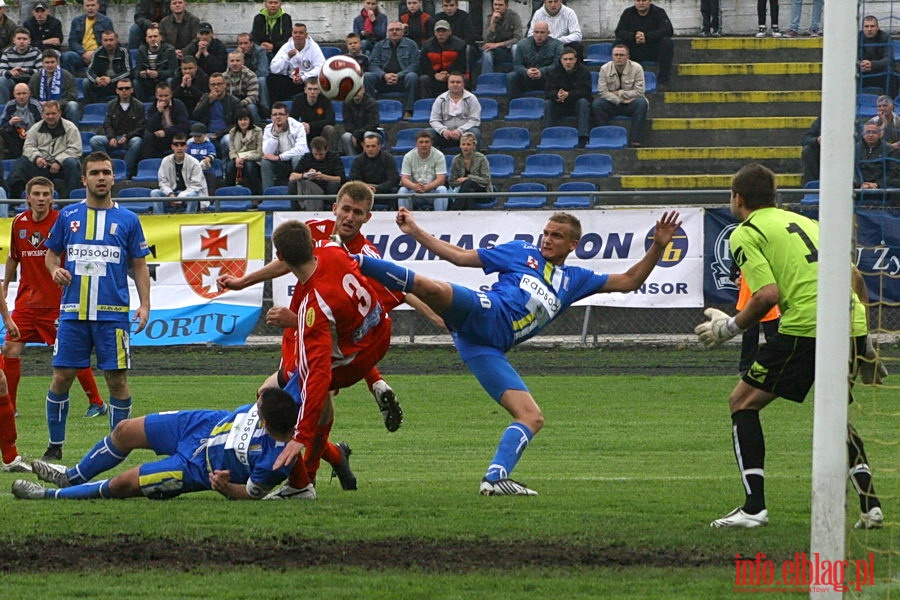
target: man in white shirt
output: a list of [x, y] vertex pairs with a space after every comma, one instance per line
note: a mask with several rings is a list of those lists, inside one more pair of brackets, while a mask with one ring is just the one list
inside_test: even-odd
[[270, 101], [283, 101], [292, 99], [296, 94], [304, 92], [305, 80], [318, 77], [321, 67], [325, 61], [324, 55], [316, 42], [308, 37], [307, 26], [302, 23], [295, 23], [292, 29], [291, 40], [287, 42], [280, 48], [271, 61], [267, 81]]
[[[199, 161], [186, 153], [187, 136], [182, 133], [178, 133], [173, 136], [171, 144], [172, 154], [166, 156], [162, 161], [158, 172], [159, 180], [159, 187], [151, 191], [151, 197], [164, 198], [183, 198], [204, 197], [209, 195], [205, 177]], [[178, 201], [169, 203], [159, 202], [153, 202], [153, 213], [159, 215], [164, 214], [167, 207], [170, 212], [183, 212], [196, 213], [198, 208], [198, 201], [184, 202]]]
[[435, 138], [434, 145], [439, 148], [453, 147], [458, 148], [461, 135], [466, 132], [472, 132], [480, 144], [481, 138], [480, 126], [481, 120], [481, 107], [477, 97], [465, 88], [465, 80], [462, 74], [457, 72], [452, 72], [448, 77], [448, 91], [439, 95], [433, 103], [430, 118], [430, 124]]
[[271, 109], [271, 116], [272, 122], [266, 126], [263, 132], [261, 170], [262, 186], [263, 190], [276, 185], [286, 185], [290, 174], [302, 156], [309, 152], [305, 130], [301, 122], [289, 117], [286, 105], [282, 102], [275, 102]]

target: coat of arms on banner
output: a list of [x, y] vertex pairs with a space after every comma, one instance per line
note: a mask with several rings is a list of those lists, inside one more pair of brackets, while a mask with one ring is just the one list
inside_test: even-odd
[[209, 299], [215, 298], [223, 293], [218, 290], [215, 279], [222, 275], [243, 276], [247, 270], [249, 247], [249, 232], [247, 223], [237, 223], [220, 225], [181, 225], [181, 266], [186, 281], [194, 292], [200, 296]]

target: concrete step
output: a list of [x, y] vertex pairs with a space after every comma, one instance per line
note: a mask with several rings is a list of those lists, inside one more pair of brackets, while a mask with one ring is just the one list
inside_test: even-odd
[[718, 147], [643, 148], [622, 153], [615, 158], [614, 165], [617, 173], [638, 175], [709, 172], [732, 174], [747, 162], [759, 161], [777, 172], [794, 171], [799, 169], [800, 148], [796, 146], [736, 146]]
[[651, 100], [651, 113], [654, 118], [669, 117], [694, 117], [699, 114], [709, 117], [723, 117], [740, 112], [746, 115], [754, 114], [764, 110], [767, 116], [791, 116], [813, 114], [818, 112], [821, 99], [821, 91], [817, 89], [809, 90], [791, 90], [699, 91], [670, 91], [662, 94], [662, 102]]
[[[665, 189], [730, 189], [733, 173], [721, 174], [707, 174], [627, 175], [610, 178], [618, 181], [620, 189], [646, 190]], [[780, 187], [800, 187], [801, 173], [778, 173], [778, 181]]]
[[687, 44], [676, 45], [676, 59], [677, 63], [700, 62], [717, 62], [726, 63], [730, 62], [777, 61], [801, 61], [822, 62], [823, 38], [785, 38], [721, 37], [719, 38], [690, 38]]

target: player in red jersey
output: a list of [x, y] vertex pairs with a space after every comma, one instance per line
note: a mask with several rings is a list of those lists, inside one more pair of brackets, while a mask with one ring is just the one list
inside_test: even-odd
[[[20, 264], [21, 269], [15, 305], [10, 322], [6, 323], [7, 331], [3, 348], [4, 361], [2, 369], [7, 381], [10, 398], [15, 411], [17, 391], [21, 375], [21, 355], [26, 343], [35, 342], [51, 345], [55, 343], [62, 289], [53, 280], [45, 265], [46, 248], [44, 244], [58, 216], [58, 211], [52, 208], [54, 187], [49, 178], [35, 177], [26, 184], [26, 203], [30, 209], [15, 217], [12, 224], [10, 247], [5, 269], [6, 276], [3, 285], [3, 298], [7, 296], [9, 283], [14, 279]], [[77, 377], [89, 400], [89, 405], [85, 417], [94, 417], [106, 414], [108, 409], [103, 401], [91, 368], [87, 367], [77, 371]]]

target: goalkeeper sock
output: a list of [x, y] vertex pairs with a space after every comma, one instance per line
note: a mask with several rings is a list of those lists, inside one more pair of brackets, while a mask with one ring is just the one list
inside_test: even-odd
[[759, 411], [746, 409], [732, 413], [733, 429], [732, 427], [734, 452], [745, 490], [746, 496], [743, 510], [749, 514], [756, 514], [765, 508], [764, 479], [765, 443], [759, 416]]
[[124, 399], [118, 399], [110, 397], [109, 402], [110, 406], [109, 409], [110, 431], [112, 431], [118, 423], [130, 417], [133, 402], [131, 397]]
[[374, 279], [389, 289], [407, 293], [411, 292], [414, 285], [415, 273], [407, 268], [392, 262], [359, 254], [361, 255], [355, 255], [359, 263], [361, 272], [366, 276]]
[[111, 492], [109, 488], [109, 479], [96, 482], [85, 483], [65, 488], [48, 490], [50, 493], [49, 497], [59, 499], [110, 499], [115, 497]]
[[861, 512], [867, 513], [872, 508], [880, 505], [872, 481], [872, 475], [868, 463], [863, 442], [853, 426], [848, 423], [848, 443], [849, 475], [851, 482], [859, 497]]
[[88, 482], [99, 474], [118, 466], [129, 454], [120, 450], [113, 445], [110, 435], [108, 435], [97, 443], [81, 460], [78, 464], [68, 470], [66, 474], [70, 483], [77, 484]]
[[4, 357], [4, 363], [2, 369], [7, 379], [8, 391], [14, 410], [16, 409], [17, 391], [21, 376], [21, 358], [14, 358]]
[[495, 454], [486, 472], [485, 479], [492, 481], [508, 478], [534, 434], [525, 424], [514, 422], [507, 427], [502, 435]]
[[69, 408], [69, 396], [68, 392], [60, 394], [48, 390], [46, 401], [46, 410], [50, 442], [51, 445], [57, 445], [61, 446], [65, 440], [65, 436], [67, 416]]

